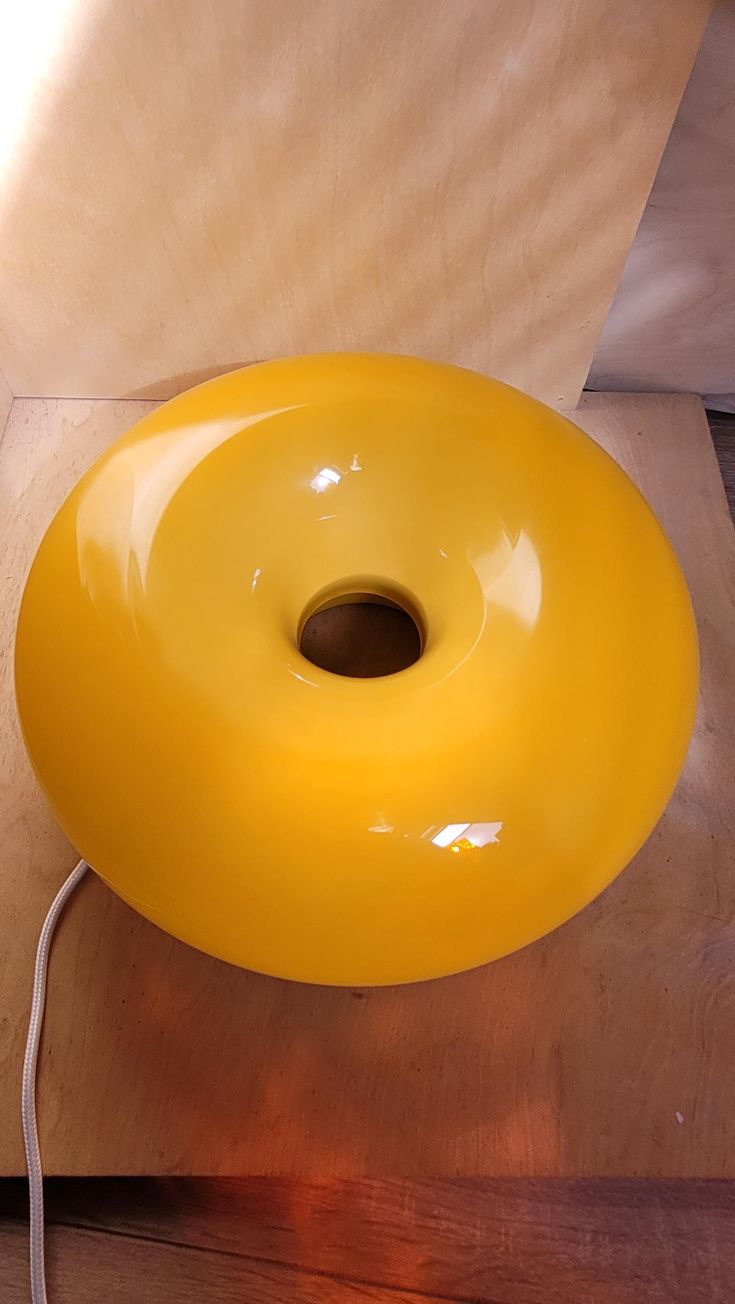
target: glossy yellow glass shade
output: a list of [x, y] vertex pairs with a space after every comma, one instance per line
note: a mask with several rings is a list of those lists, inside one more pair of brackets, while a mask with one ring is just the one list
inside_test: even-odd
[[[689, 597], [671, 548], [642, 497], [614, 462], [568, 420], [510, 388], [460, 369], [392, 356], [328, 355], [268, 363], [226, 375], [167, 402], [108, 449], [68, 497], [39, 548], [24, 594], [17, 637], [16, 674], [20, 716], [32, 763], [66, 835], [108, 884], [137, 910], [178, 937], [227, 961], [293, 979], [355, 985], [419, 980], [481, 964], [530, 942], [570, 917], [622, 870], [656, 823], [676, 782], [692, 728], [697, 684], [697, 643]], [[375, 593], [406, 606], [420, 627], [424, 650], [412, 667], [382, 678], [351, 679], [318, 668], [300, 655], [299, 630], [316, 605], [356, 592]]]

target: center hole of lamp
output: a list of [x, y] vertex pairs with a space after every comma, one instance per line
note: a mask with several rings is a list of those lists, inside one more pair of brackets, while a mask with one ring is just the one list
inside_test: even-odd
[[394, 590], [375, 592], [356, 586], [319, 596], [306, 608], [300, 628], [298, 646], [303, 656], [313, 664], [334, 674], [357, 678], [372, 678], [390, 675], [409, 667], [420, 658], [424, 644], [424, 631], [418, 613], [412, 610], [412, 603]]

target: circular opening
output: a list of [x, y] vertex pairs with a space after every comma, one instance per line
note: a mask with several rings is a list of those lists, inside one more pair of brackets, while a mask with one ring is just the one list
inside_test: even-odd
[[369, 678], [391, 675], [414, 664], [422, 654], [423, 640], [418, 618], [409, 612], [406, 603], [396, 597], [360, 590], [334, 594], [310, 606], [302, 622], [298, 642], [302, 655], [315, 665], [332, 673], [348, 677]]

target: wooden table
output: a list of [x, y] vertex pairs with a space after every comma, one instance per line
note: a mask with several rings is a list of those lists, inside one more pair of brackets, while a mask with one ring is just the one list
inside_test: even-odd
[[[735, 1061], [733, 811], [733, 533], [702, 407], [692, 396], [589, 395], [575, 418], [629, 470], [663, 520], [686, 570], [697, 612], [702, 648], [701, 710], [687, 768], [666, 815], [633, 864], [602, 897], [553, 935], [498, 963], [455, 978], [400, 988], [350, 991], [298, 986], [230, 968], [180, 945], [138, 917], [91, 875], [69, 906], [55, 945], [39, 1084], [42, 1139], [47, 1172], [67, 1174], [266, 1174], [327, 1180], [372, 1174], [388, 1177], [731, 1177], [735, 1171], [732, 1080]], [[5, 909], [0, 984], [3, 1031], [0, 1053], [0, 1173], [23, 1172], [18, 1113], [19, 1075], [36, 938], [53, 892], [75, 861], [32, 781], [16, 730], [7, 655], [4, 667], [1, 881]], [[9, 539], [5, 573], [10, 593], [3, 635], [9, 651], [21, 579], [52, 511], [93, 456], [151, 405], [138, 402], [18, 400], [13, 408], [2, 449], [2, 503]], [[468, 1293], [466, 1282], [433, 1291]]]
[[[254, 1178], [239, 1181], [164, 1179], [58, 1180], [50, 1184], [48, 1256], [50, 1304], [310, 1304], [433, 1304], [449, 1301], [466, 1304], [731, 1304], [735, 1256], [735, 1184], [730, 1182], [560, 1179], [322, 1180]], [[19, 1182], [0, 1186], [0, 1297], [4, 1304], [24, 1304], [28, 1298], [25, 1194]]]

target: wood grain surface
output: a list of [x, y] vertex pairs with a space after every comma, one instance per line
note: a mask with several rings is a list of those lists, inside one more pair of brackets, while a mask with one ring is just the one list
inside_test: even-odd
[[168, 396], [207, 376], [262, 357], [338, 348], [398, 351], [456, 361], [515, 383], [552, 403], [575, 405], [699, 44], [711, 0], [453, 0], [380, 0], [249, 0], [79, 0], [49, 10], [35, 60], [25, 69], [8, 41], [3, 79], [16, 88], [9, 107], [19, 121], [3, 123], [12, 153], [0, 203], [0, 364], [18, 395]]
[[[236, 970], [179, 944], [136, 916], [91, 875], [71, 903], [56, 940], [39, 1085], [44, 1157], [49, 1173], [267, 1174], [317, 1176], [580, 1175], [735, 1176], [732, 1069], [735, 1058], [735, 879], [733, 859], [733, 674], [735, 542], [702, 405], [690, 396], [587, 395], [575, 418], [626, 467], [662, 518], [686, 570], [699, 622], [702, 658], [701, 710], [688, 764], [668, 811], [634, 863], [598, 900], [550, 937], [491, 966], [449, 979], [400, 988], [351, 990], [305, 987]], [[54, 891], [75, 861], [35, 786], [19, 739], [11, 691], [10, 649], [21, 582], [48, 518], [94, 455], [151, 405], [125, 402], [15, 401], [2, 450], [0, 517], [6, 523], [1, 799], [3, 918], [0, 978], [3, 1029], [0, 1050], [0, 1172], [23, 1172], [17, 1097], [36, 937]]]
[[716, 394], [725, 394], [724, 406], [732, 403], [735, 386], [735, 242], [732, 235], [735, 216], [735, 0], [718, 0], [704, 35], [702, 44], [612, 305], [594, 354], [588, 385], [598, 389], [673, 390], [703, 394], [716, 406]]
[[2, 440], [8, 415], [9, 415], [13, 400], [13, 396], [5, 379], [4, 375], [0, 371], [0, 441]]
[[731, 518], [735, 521], [735, 414], [729, 414], [714, 412], [708, 412], [708, 421], [724, 483]]
[[[269, 1304], [315, 1301], [460, 1301], [471, 1304], [730, 1304], [735, 1266], [735, 1184], [731, 1182], [546, 1181], [295, 1181], [251, 1179], [240, 1181], [65, 1181], [49, 1183], [49, 1277], [53, 1304], [115, 1300], [116, 1304], [186, 1304], [215, 1301]], [[18, 1183], [0, 1189], [0, 1294], [5, 1304], [19, 1304], [27, 1299], [26, 1199]]]

